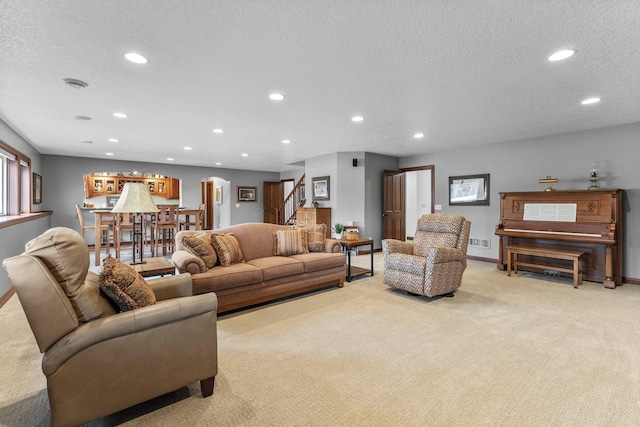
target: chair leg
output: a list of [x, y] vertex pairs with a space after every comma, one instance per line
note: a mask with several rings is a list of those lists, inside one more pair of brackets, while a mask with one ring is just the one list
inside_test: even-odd
[[202, 397], [205, 398], [212, 395], [214, 390], [214, 385], [215, 377], [210, 377], [201, 381], [200, 380]]

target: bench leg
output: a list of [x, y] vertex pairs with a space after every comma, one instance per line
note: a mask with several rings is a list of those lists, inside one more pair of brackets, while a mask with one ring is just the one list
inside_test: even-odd
[[508, 250], [507, 253], [507, 275], [510, 276], [511, 276], [512, 261], [512, 252], [509, 248]]
[[574, 284], [574, 288], [578, 288], [578, 286], [580, 283], [580, 270], [581, 272], [580, 266], [580, 262], [578, 257], [575, 257], [573, 261], [573, 268]]

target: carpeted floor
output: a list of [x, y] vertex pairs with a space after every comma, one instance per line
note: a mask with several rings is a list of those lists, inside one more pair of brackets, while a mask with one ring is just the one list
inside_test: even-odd
[[[624, 285], [612, 291], [590, 281], [573, 290], [572, 280], [522, 273], [509, 278], [492, 264], [470, 261], [460, 289], [453, 298], [416, 298], [382, 285], [382, 256], [375, 254], [376, 276], [357, 278], [342, 289], [334, 288], [248, 310], [221, 316], [218, 323], [219, 367], [214, 396], [202, 399], [198, 383], [94, 422], [92, 426], [118, 425], [167, 426], [640, 426], [640, 286]], [[49, 423], [45, 381], [40, 369], [41, 357], [15, 295], [0, 311], [2, 338], [0, 353], [0, 424], [8, 426], [44, 426]], [[357, 256], [354, 263], [367, 267], [369, 256]]]

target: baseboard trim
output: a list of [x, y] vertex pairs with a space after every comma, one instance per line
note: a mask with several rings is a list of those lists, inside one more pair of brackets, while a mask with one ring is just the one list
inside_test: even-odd
[[0, 297], [0, 308], [2, 308], [7, 301], [12, 297], [15, 292], [15, 290], [12, 286], [5, 294]]
[[497, 259], [481, 257], [467, 255], [466, 259], [484, 262], [497, 264], [498, 262], [498, 260]]
[[640, 285], [640, 279], [632, 278], [625, 277], [623, 276], [622, 280], [624, 284], [625, 283], [636, 285]]

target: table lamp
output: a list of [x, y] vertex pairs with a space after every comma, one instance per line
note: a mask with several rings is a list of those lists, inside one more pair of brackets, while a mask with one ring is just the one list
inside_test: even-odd
[[[142, 214], [147, 213], [158, 213], [158, 208], [152, 198], [146, 183], [129, 182], [131, 183], [125, 183], [120, 197], [111, 212], [116, 213], [130, 213], [134, 214], [132, 227], [133, 241], [132, 240], [133, 258], [131, 264], [142, 264], [146, 262], [143, 258], [144, 249], [143, 242], [140, 242], [140, 260], [136, 262], [136, 250], [137, 246], [136, 237], [142, 237], [142, 226], [143, 228]], [[136, 230], [138, 219], [140, 228]]]

